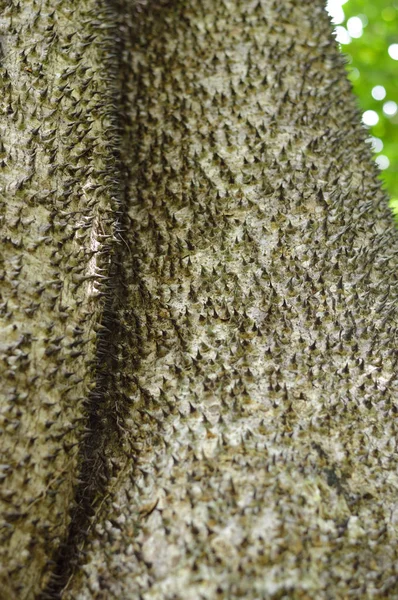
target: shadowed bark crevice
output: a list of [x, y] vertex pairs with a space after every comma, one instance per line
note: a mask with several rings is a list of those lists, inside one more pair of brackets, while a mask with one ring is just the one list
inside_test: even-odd
[[117, 318], [117, 312], [123, 297], [123, 289], [120, 285], [120, 266], [117, 262], [117, 250], [113, 257], [107, 296], [97, 353], [97, 374], [95, 387], [85, 404], [84, 433], [79, 452], [80, 464], [79, 480], [76, 489], [73, 507], [70, 514], [70, 523], [66, 538], [61, 544], [58, 552], [54, 558], [51, 578], [46, 588], [39, 597], [44, 600], [60, 598], [63, 590], [74, 572], [81, 559], [85, 540], [95, 522], [96, 511], [106, 495], [109, 481], [116, 474], [112, 472], [111, 457], [113, 452], [117, 454], [123, 447], [123, 432], [120, 427], [126, 411], [124, 399], [115, 386], [115, 373], [120, 371], [119, 350], [120, 323]]
[[123, 393], [123, 345], [130, 336], [120, 318], [126, 297], [125, 272], [132, 251], [122, 236], [126, 226], [126, 183], [127, 177], [121, 156], [121, 146], [123, 142], [124, 114], [122, 107], [126, 100], [123, 96], [123, 83], [120, 65], [124, 45], [122, 29], [120, 22], [122, 15], [120, 3], [116, 0], [109, 0], [108, 48], [103, 50], [107, 59], [104, 66], [113, 82], [112, 95], [105, 99], [113, 108], [115, 128], [119, 137], [114, 139], [112, 151], [115, 161], [115, 169], [112, 175], [113, 195], [117, 201], [114, 232], [113, 249], [109, 262], [109, 269], [103, 294], [105, 300], [101, 321], [97, 326], [98, 338], [95, 366], [95, 385], [84, 404], [83, 433], [79, 447], [79, 463], [80, 467], [73, 505], [70, 512], [70, 523], [67, 533], [52, 561], [50, 580], [38, 598], [44, 600], [61, 598], [65, 587], [73, 576], [84, 555], [84, 543], [96, 521], [95, 517], [100, 506], [107, 494], [109, 483], [117, 474], [119, 469], [112, 463], [112, 457], [125, 453], [126, 442], [123, 422], [128, 410], [128, 400]]

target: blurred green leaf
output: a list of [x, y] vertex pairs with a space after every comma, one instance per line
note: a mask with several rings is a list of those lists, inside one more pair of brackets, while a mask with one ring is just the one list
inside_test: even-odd
[[[391, 207], [398, 216], [398, 114], [387, 115], [382, 110], [386, 102], [392, 101], [398, 104], [398, 60], [394, 60], [390, 54], [394, 54], [394, 49], [388, 49], [393, 44], [398, 44], [398, 0], [386, 0], [330, 0], [330, 12], [334, 9], [339, 27], [344, 27], [351, 36], [349, 43], [341, 44], [342, 51], [348, 55], [347, 70], [355, 92], [358, 97], [360, 106], [363, 112], [371, 110], [377, 112], [379, 119], [377, 124], [369, 128], [369, 135], [381, 139], [383, 146], [375, 156], [387, 156], [390, 165], [380, 173], [391, 198]], [[384, 86], [386, 94], [384, 98], [376, 99], [371, 92], [377, 86]], [[361, 34], [361, 22], [351, 17], [360, 17], [363, 29]], [[393, 105], [389, 104], [386, 109], [393, 110]], [[344, 12], [344, 21], [342, 16], [341, 8]], [[377, 97], [377, 91], [373, 94]], [[380, 142], [376, 148], [380, 147]]]

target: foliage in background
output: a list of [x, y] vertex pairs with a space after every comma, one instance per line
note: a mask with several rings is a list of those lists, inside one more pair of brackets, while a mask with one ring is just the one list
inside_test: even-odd
[[372, 146], [375, 152], [375, 158], [382, 172], [381, 176], [385, 183], [391, 198], [391, 205], [396, 215], [398, 215], [398, 0], [329, 0], [327, 8], [336, 26], [336, 36], [341, 45], [342, 51], [347, 55], [349, 76], [359, 100], [360, 107], [364, 112], [363, 121], [370, 129]]

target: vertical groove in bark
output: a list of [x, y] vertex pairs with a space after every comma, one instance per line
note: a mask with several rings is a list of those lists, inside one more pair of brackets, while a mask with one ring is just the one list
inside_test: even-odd
[[123, 363], [127, 357], [123, 350], [124, 346], [135, 347], [137, 341], [131, 339], [130, 317], [125, 308], [126, 289], [125, 274], [128, 267], [132, 268], [131, 251], [124, 238], [126, 223], [126, 192], [125, 185], [128, 178], [120, 157], [123, 135], [126, 99], [124, 95], [126, 73], [121, 70], [121, 60], [124, 50], [123, 26], [123, 11], [118, 0], [111, 0], [108, 5], [112, 7], [110, 19], [116, 43], [112, 71], [115, 78], [115, 94], [113, 105], [118, 116], [117, 128], [118, 136], [114, 151], [118, 161], [118, 175], [119, 189], [117, 195], [119, 200], [115, 232], [117, 243], [113, 249], [110, 266], [109, 279], [106, 289], [106, 297], [96, 354], [96, 383], [84, 406], [86, 418], [85, 434], [79, 448], [79, 475], [68, 530], [54, 557], [51, 578], [39, 597], [42, 600], [59, 599], [84, 557], [84, 544], [96, 521], [96, 513], [109, 493], [109, 480], [119, 474], [120, 466], [112, 460], [114, 456], [128, 456], [130, 448], [122, 426], [129, 403], [123, 392], [129, 375], [123, 373]]

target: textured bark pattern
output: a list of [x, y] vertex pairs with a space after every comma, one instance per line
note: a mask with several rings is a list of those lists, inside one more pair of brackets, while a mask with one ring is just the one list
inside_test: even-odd
[[0, 471], [0, 597], [6, 600], [32, 598], [43, 585], [49, 571], [51, 557], [66, 534], [78, 471], [78, 444], [83, 434], [83, 402], [93, 384], [96, 341], [116, 215], [115, 150], [118, 146], [113, 101], [116, 74], [110, 49], [114, 42], [114, 18], [103, 2], [59, 0], [13, 0], [1, 2], [0, 25], [1, 29], [0, 168], [0, 214], [1, 260], [0, 307], [0, 374], [1, 378]]
[[98, 523], [90, 529], [87, 556], [65, 599], [126, 598], [195, 600], [199, 598], [397, 598], [397, 536], [398, 518], [396, 461], [397, 361], [394, 348], [397, 324], [397, 281], [396, 236], [355, 105], [322, 2], [175, 0], [167, 2], [126, 2], [124, 63], [125, 127], [123, 158], [128, 170], [122, 263], [119, 322], [119, 371], [109, 378], [110, 397], [130, 407], [121, 425], [120, 451], [112, 445], [113, 472]]
[[[2, 561], [18, 598], [33, 598], [33, 573], [44, 590], [40, 597], [66, 600], [264, 598], [398, 598], [397, 567], [398, 506], [396, 465], [397, 360], [394, 348], [397, 324], [397, 238], [337, 48], [321, 1], [223, 0], [120, 1], [118, 16], [91, 3], [58, 2], [52, 14], [46, 2], [29, 1], [19, 13], [15, 1], [5, 13], [7, 31], [3, 64], [12, 80], [13, 108], [0, 123], [8, 138], [5, 187], [6, 227], [15, 227], [4, 246], [6, 343], [1, 354], [11, 379], [1, 409], [7, 411], [2, 446], [11, 455], [7, 459]], [[109, 171], [119, 148], [124, 166], [125, 193], [118, 252], [112, 264], [113, 291], [105, 313], [111, 329], [97, 350], [96, 388], [85, 404], [95, 346], [91, 329], [101, 316], [101, 300], [92, 298], [92, 253], [110, 242], [96, 232], [112, 233], [117, 182]], [[123, 139], [117, 137], [109, 92], [119, 80]], [[40, 49], [55, 24], [54, 53]], [[54, 561], [52, 582], [45, 586], [45, 560]], [[17, 95], [36, 94], [23, 113]], [[63, 442], [80, 444], [79, 483], [75, 477], [78, 446], [72, 449]], [[115, 42], [122, 57], [121, 72], [111, 54]], [[32, 147], [38, 157], [29, 180]], [[21, 274], [10, 274], [14, 264], [22, 266]], [[116, 25], [125, 42], [117, 44]], [[33, 7], [44, 7], [35, 17]]]

